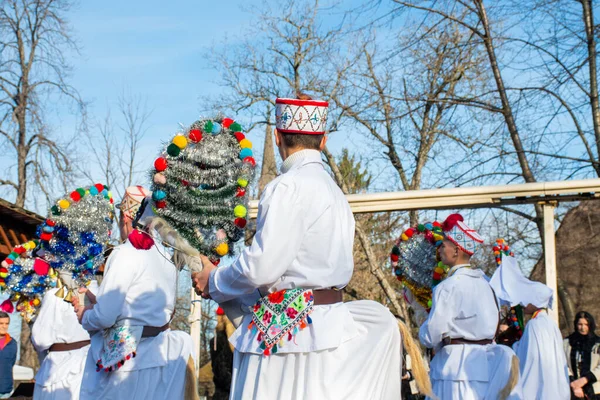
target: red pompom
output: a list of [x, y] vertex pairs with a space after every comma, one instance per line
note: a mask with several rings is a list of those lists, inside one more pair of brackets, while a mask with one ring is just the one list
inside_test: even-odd
[[55, 226], [56, 223], [53, 221], [49, 219], [46, 220], [46, 225], [50, 226], [51, 227]]
[[135, 229], [129, 234], [128, 239], [135, 249], [148, 250], [154, 245], [154, 241], [150, 235], [144, 232]]
[[[4, 261], [8, 264], [10, 265], [13, 264], [13, 260], [9, 258], [6, 258]], [[1, 273], [1, 269], [0, 271]]]
[[395, 254], [391, 254], [390, 257], [391, 261], [396, 262], [398, 261], [399, 257], [399, 256]]
[[229, 128], [231, 124], [233, 124], [234, 121], [233, 120], [229, 118], [224, 118], [222, 122], [222, 126], [225, 128]]
[[213, 259], [209, 260], [214, 264], [212, 265], [218, 266], [220, 262], [220, 259], [211, 260]]
[[21, 254], [25, 252], [25, 250], [22, 246], [18, 246], [14, 248], [13, 251], [18, 254]]
[[112, 204], [114, 203], [114, 199], [112, 198], [111, 197], [109, 201], [111, 205]]
[[410, 228], [405, 231], [406, 236], [410, 238], [414, 235], [414, 229], [412, 228]]
[[239, 187], [238, 186], [235, 197], [244, 197], [246, 193], [246, 192], [245, 188]]
[[434, 221], [436, 222], [433, 222], [433, 226], [435, 227], [439, 227], [443, 226], [437, 221]]
[[167, 166], [167, 161], [165, 158], [161, 157], [160, 157], [155, 160], [154, 165], [155, 169], [160, 172], [166, 170]]
[[500, 251], [500, 247], [496, 246], [495, 246], [491, 249], [495, 252], [496, 251]]
[[52, 234], [50, 233], [45, 232], [40, 235], [40, 239], [44, 241], [48, 241], [52, 238]]
[[241, 132], [235, 132], [234, 135], [238, 141], [239, 142], [241, 142], [245, 137], [245, 135]]
[[189, 139], [194, 143], [200, 142], [202, 139], [202, 134], [201, 130], [197, 129], [192, 129], [194, 130], [190, 130], [189, 135]]
[[186, 180], [182, 179], [181, 181], [182, 185], [187, 187], [188, 185], [189, 187], [189, 182]]
[[441, 280], [441, 275], [439, 273], [435, 272], [433, 274], [433, 279], [436, 280]]
[[70, 195], [71, 199], [76, 202], [80, 200], [81, 199], [81, 195], [76, 191], [73, 191]]
[[449, 231], [455, 227], [457, 225], [458, 221], [464, 221], [464, 218], [459, 214], [450, 214], [446, 219], [443, 224], [443, 231]]
[[252, 165], [252, 167], [254, 167], [256, 166], [256, 162], [254, 158], [249, 156], [250, 157], [245, 157], [243, 160], [243, 162], [248, 163]]
[[105, 188], [103, 184], [99, 183], [97, 184], [94, 185], [94, 186], [98, 191], [98, 193], [101, 193]]
[[247, 220], [243, 218], [236, 218], [234, 221], [234, 223], [237, 227], [241, 229], [245, 228], [246, 224], [247, 224]]
[[225, 315], [225, 314], [224, 310], [220, 307], [218, 307], [216, 311], [216, 314], [219, 315]]
[[155, 204], [157, 208], [161, 209], [166, 207], [166, 202], [162, 200], [160, 201], [156, 201]]

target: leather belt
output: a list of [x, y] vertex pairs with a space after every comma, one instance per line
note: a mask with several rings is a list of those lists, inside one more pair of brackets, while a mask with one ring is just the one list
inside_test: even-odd
[[142, 333], [142, 337], [155, 337], [159, 335], [160, 333], [165, 331], [170, 328], [170, 322], [169, 322], [164, 325], [160, 327], [144, 326], [143, 329]]
[[493, 343], [493, 339], [471, 340], [469, 340], [461, 338], [444, 338], [443, 341], [444, 345], [460, 345], [464, 344], [475, 345], [486, 345], [491, 344]]
[[343, 295], [341, 290], [329, 289], [319, 289], [317, 290], [313, 290], [314, 305], [326, 305], [339, 303], [343, 302]]
[[49, 347], [49, 352], [62, 352], [76, 350], [84, 347], [90, 344], [92, 342], [89, 340], [83, 340], [85, 341], [81, 341], [70, 343], [55, 343]]

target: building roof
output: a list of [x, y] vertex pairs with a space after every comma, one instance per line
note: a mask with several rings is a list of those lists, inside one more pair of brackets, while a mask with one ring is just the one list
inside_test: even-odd
[[45, 219], [41, 216], [0, 198], [0, 260], [7, 256], [11, 252], [12, 248], [35, 237], [36, 227]]

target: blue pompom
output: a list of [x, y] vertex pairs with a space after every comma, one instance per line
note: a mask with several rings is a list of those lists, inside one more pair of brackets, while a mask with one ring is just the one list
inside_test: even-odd
[[153, 192], [152, 196], [154, 201], [158, 201], [162, 200], [166, 197], [166, 193], [164, 191], [160, 190], [157, 190]]
[[239, 158], [243, 160], [244, 158], [248, 157], [252, 157], [253, 153], [251, 149], [247, 148], [245, 148], [241, 150], [239, 154]]
[[426, 222], [425, 227], [428, 230], [432, 230], [433, 228], [433, 224], [431, 223], [427, 223]]
[[222, 129], [220, 124], [216, 122], [213, 122], [213, 126], [212, 129], [211, 134], [215, 135], [220, 133]]
[[50, 226], [44, 226], [43, 231], [44, 232], [48, 233], [52, 233], [54, 230], [54, 228]]
[[90, 195], [95, 196], [99, 194], [97, 193], [99, 193], [97, 188], [93, 186], [89, 188]]

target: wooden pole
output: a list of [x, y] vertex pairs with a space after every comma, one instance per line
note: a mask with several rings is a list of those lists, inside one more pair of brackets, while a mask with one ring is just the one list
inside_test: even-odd
[[201, 297], [196, 294], [193, 288], [191, 290], [191, 307], [189, 319], [190, 325], [190, 334], [194, 343], [195, 363], [196, 373], [198, 373], [200, 367], [199, 362], [200, 362], [201, 346]]
[[552, 289], [554, 302], [553, 308], [548, 310], [549, 315], [559, 324], [557, 281], [556, 248], [554, 218], [554, 212], [556, 205], [553, 203], [547, 202], [543, 204], [544, 232], [544, 251], [545, 271], [546, 285]]

